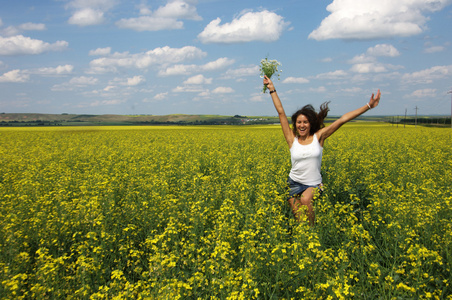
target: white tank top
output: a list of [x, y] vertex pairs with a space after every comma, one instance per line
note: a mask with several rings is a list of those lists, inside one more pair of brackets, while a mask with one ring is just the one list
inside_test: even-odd
[[305, 185], [317, 185], [322, 183], [321, 171], [321, 167], [323, 148], [319, 142], [316, 134], [314, 134], [313, 141], [308, 145], [301, 145], [298, 141], [298, 137], [295, 137], [294, 141], [290, 150], [292, 167], [290, 172], [289, 177], [295, 181]]

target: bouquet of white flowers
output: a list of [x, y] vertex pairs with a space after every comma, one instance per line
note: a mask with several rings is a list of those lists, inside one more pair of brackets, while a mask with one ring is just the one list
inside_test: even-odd
[[[261, 78], [263, 78], [265, 74], [268, 78], [271, 78], [273, 74], [277, 73], [278, 79], [279, 81], [279, 78], [281, 70], [278, 70], [278, 66], [281, 66], [281, 63], [276, 60], [268, 60], [268, 58], [266, 58], [261, 60], [260, 70], [261, 74]], [[263, 93], [265, 93], [267, 89], [267, 85], [264, 85], [263, 89]]]

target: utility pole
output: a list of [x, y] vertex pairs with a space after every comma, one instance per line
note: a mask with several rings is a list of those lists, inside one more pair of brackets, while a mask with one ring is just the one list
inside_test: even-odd
[[415, 110], [416, 110], [415, 121], [415, 127], [417, 127], [417, 114], [418, 108], [416, 105]]
[[407, 108], [405, 110], [405, 114], [404, 127], [405, 129], [406, 121]]

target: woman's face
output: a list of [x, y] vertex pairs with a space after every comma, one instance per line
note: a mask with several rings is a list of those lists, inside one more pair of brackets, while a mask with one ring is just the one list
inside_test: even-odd
[[301, 115], [298, 116], [296, 120], [296, 128], [299, 136], [302, 137], [308, 137], [310, 133], [310, 128], [311, 126], [307, 117], [306, 116], [301, 114]]

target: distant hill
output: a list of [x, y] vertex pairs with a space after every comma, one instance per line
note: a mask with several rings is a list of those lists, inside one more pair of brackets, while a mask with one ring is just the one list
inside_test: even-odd
[[260, 124], [279, 123], [278, 117], [250, 117], [237, 115], [233, 116], [207, 115], [191, 115], [183, 114], [161, 115], [116, 115], [108, 114], [104, 115], [50, 114], [24, 113], [0, 113], [0, 126], [58, 126], [91, 125], [229, 125], [252, 124]]

